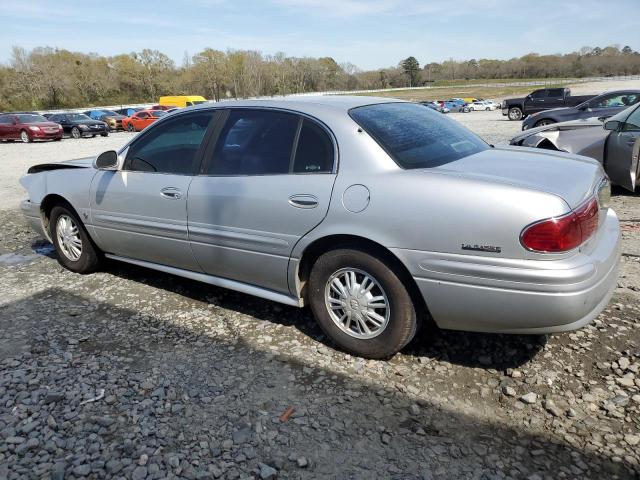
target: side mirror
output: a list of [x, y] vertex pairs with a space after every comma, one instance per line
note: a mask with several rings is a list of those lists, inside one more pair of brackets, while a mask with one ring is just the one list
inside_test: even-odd
[[99, 170], [117, 170], [118, 164], [118, 156], [116, 152], [112, 150], [104, 152], [98, 156], [94, 162], [94, 167]]
[[622, 122], [615, 120], [609, 120], [611, 121], [607, 121], [604, 125], [604, 130], [617, 131], [620, 127]]

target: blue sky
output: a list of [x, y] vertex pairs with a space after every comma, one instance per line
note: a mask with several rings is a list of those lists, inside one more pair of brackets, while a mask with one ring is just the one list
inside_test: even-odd
[[180, 63], [186, 51], [191, 55], [207, 47], [222, 49], [252, 49], [268, 53], [282, 51], [291, 56], [331, 56], [339, 62], [352, 62], [364, 70], [394, 65], [411, 54], [423, 64], [447, 59], [508, 58], [534, 51], [541, 53], [565, 53], [585, 46], [628, 45], [640, 51], [640, 0], [273, 0], [181, 0], [134, 0], [126, 3], [116, 0], [87, 1], [63, 0], [0, 0], [0, 62], [7, 62], [13, 45], [25, 47], [50, 46], [109, 55], [149, 48], [161, 50]]

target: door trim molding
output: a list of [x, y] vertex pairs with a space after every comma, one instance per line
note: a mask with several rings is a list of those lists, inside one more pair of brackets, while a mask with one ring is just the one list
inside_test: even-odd
[[284, 304], [296, 307], [304, 307], [304, 302], [302, 298], [294, 297], [252, 285], [206, 274], [177, 268], [145, 261], [109, 254], [104, 254], [107, 258], [124, 262], [194, 280], [251, 295]]

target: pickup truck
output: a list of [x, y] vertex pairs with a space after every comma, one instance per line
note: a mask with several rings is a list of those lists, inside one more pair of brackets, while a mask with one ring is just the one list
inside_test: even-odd
[[523, 98], [519, 98], [507, 99], [502, 102], [502, 114], [508, 116], [509, 120], [521, 120], [527, 116], [535, 113], [554, 108], [569, 107], [575, 106], [594, 97], [596, 95], [578, 96], [572, 96], [569, 88], [547, 88], [533, 91], [532, 93]]

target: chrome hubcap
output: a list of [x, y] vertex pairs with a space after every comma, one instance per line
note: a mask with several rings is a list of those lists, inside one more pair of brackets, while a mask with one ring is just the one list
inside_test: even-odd
[[69, 260], [76, 261], [79, 259], [82, 253], [82, 242], [79, 234], [79, 230], [73, 219], [69, 216], [65, 215], [61, 215], [58, 219], [56, 225], [56, 233], [59, 245], [62, 252]]
[[29, 137], [27, 133], [23, 131], [21, 134], [21, 138], [22, 142], [27, 143], [28, 143], [29, 139]]
[[377, 336], [382, 333], [388, 324], [390, 315], [389, 303], [385, 292], [379, 282], [373, 277], [364, 271], [352, 268], [345, 268], [337, 271], [328, 279], [325, 289], [325, 303], [331, 318], [340, 329], [351, 336], [360, 339], [369, 339]]
[[73, 129], [72, 130], [72, 134], [73, 138], [77, 138], [76, 139], [80, 137], [80, 133], [79, 129], [75, 128]]

